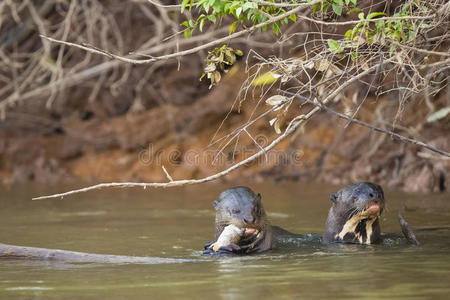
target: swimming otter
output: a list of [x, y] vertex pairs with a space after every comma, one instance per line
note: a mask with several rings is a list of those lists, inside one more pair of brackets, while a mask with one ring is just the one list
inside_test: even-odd
[[239, 187], [231, 188], [224, 191], [220, 194], [219, 199], [213, 202], [216, 211], [215, 226], [215, 241], [205, 244], [205, 249], [204, 254], [213, 254], [211, 247], [218, 239], [226, 227], [232, 224], [244, 230], [243, 236], [237, 244], [232, 243], [228, 246], [220, 247], [217, 252], [222, 253], [244, 254], [259, 253], [271, 249], [275, 246], [274, 234], [290, 234], [289, 232], [281, 228], [271, 225], [267, 217], [261, 202], [261, 195], [253, 192], [250, 188], [241, 186]]
[[366, 182], [362, 182], [354, 184], [348, 185], [336, 193], [331, 195], [330, 198], [333, 203], [328, 215], [325, 232], [322, 239], [324, 243], [340, 242], [347, 243], [372, 244], [381, 242], [381, 234], [379, 218], [383, 211], [385, 204], [384, 194], [382, 188], [377, 184]]

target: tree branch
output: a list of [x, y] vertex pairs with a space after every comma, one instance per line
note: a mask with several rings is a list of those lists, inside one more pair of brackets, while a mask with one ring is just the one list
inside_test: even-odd
[[271, 2], [260, 0], [251, 0], [249, 1], [254, 2], [259, 4], [262, 6], [266, 6], [279, 7], [283, 8], [284, 7], [296, 7], [300, 5], [305, 3], [306, 2], [300, 3], [296, 3], [278, 2]]
[[371, 19], [366, 19], [350, 21], [338, 22], [328, 22], [315, 19], [300, 15], [299, 18], [315, 23], [323, 25], [332, 26], [340, 26], [353, 25], [364, 22], [390, 21], [397, 20], [421, 20], [432, 19], [436, 17], [435, 15], [425, 16], [418, 16], [396, 17], [383, 17]]

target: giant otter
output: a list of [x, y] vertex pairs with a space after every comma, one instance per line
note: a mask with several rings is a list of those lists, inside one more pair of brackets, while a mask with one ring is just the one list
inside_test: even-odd
[[333, 203], [329, 211], [323, 240], [325, 243], [338, 242], [350, 243], [371, 244], [377, 243], [381, 241], [381, 232], [380, 228], [379, 217], [383, 211], [385, 203], [384, 194], [382, 189], [378, 184], [364, 182], [348, 185], [336, 193], [331, 195], [330, 198]]
[[[330, 208], [322, 241], [325, 243], [341, 243], [374, 244], [382, 242], [387, 235], [381, 233], [379, 218], [384, 210], [385, 204], [384, 192], [380, 186], [376, 184], [368, 182], [358, 182], [360, 183], [351, 184], [331, 195], [330, 199], [333, 203], [331, 208]], [[420, 244], [415, 235], [399, 211], [398, 218], [403, 234], [409, 243], [416, 245]]]
[[[283, 237], [293, 237], [298, 238], [302, 235], [297, 235], [276, 226], [271, 225], [267, 217], [261, 202], [261, 195], [255, 193], [247, 187], [236, 187], [224, 191], [220, 194], [219, 199], [213, 202], [216, 211], [215, 226], [215, 240], [206, 244], [204, 254], [244, 254], [259, 253], [274, 248], [276, 244], [282, 242]], [[327, 218], [325, 232], [322, 238], [322, 243], [344, 243], [371, 244], [380, 243], [382, 239], [379, 219], [385, 207], [385, 200], [382, 188], [377, 184], [366, 182], [361, 182], [346, 186], [329, 197], [333, 203]], [[220, 247], [216, 252], [212, 246], [216, 243], [226, 227], [232, 224], [244, 233], [237, 243], [231, 242], [226, 246]], [[419, 243], [400, 213], [399, 218], [403, 233], [409, 242], [418, 245]]]
[[336, 193], [331, 195], [330, 198], [333, 203], [327, 218], [325, 232], [323, 238], [323, 242], [328, 243], [337, 242], [367, 244], [372, 244], [381, 242], [381, 234], [379, 218], [383, 211], [385, 204], [384, 194], [382, 188], [377, 184], [366, 182], [361, 182], [349, 185], [340, 190]]
[[261, 202], [261, 195], [253, 192], [250, 188], [241, 186], [225, 190], [220, 194], [219, 199], [213, 202], [216, 211], [215, 224], [215, 241], [206, 244], [204, 254], [210, 254], [214, 253], [210, 246], [217, 240], [227, 226], [232, 224], [239, 228], [243, 229], [243, 236], [237, 244], [232, 243], [228, 246], [222, 247], [216, 252], [223, 253], [244, 254], [259, 253], [274, 248], [275, 244], [274, 235], [287, 235], [291, 233], [276, 226], [272, 226], [267, 218], [266, 214]]

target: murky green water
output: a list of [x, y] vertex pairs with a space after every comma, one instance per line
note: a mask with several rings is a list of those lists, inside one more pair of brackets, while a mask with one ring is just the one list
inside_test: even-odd
[[[418, 247], [409, 246], [400, 239], [386, 245], [368, 246], [343, 245], [330, 248], [313, 242], [298, 245], [290, 244], [281, 249], [256, 256], [239, 258], [209, 259], [194, 263], [151, 265], [118, 265], [78, 264], [17, 260], [0, 260], [0, 299], [22, 298], [32, 299], [171, 299], [178, 297], [185, 299], [321, 299], [325, 298], [410, 299], [448, 299], [450, 292], [450, 229], [435, 230], [415, 232], [422, 245]], [[77, 195], [60, 200], [29, 201], [32, 196], [63, 191], [65, 187], [45, 187], [21, 186], [6, 190], [0, 187], [0, 242], [9, 244], [62, 249], [95, 253], [186, 258], [200, 258], [202, 245], [213, 238], [214, 213], [211, 203], [226, 186], [207, 184], [193, 187], [162, 190], [110, 190]], [[250, 186], [263, 195], [263, 203], [272, 223], [296, 233], [322, 233], [329, 205], [328, 194], [337, 191], [336, 187], [268, 183]], [[396, 217], [397, 208], [406, 207], [404, 216], [414, 228], [421, 227], [450, 226], [450, 195], [412, 195], [386, 191], [388, 210], [383, 216], [382, 232], [400, 232]]]

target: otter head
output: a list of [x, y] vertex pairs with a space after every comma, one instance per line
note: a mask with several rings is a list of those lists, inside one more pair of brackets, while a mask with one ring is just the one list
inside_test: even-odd
[[380, 233], [379, 216], [382, 214], [385, 204], [384, 194], [382, 188], [377, 184], [366, 182], [362, 182], [353, 184], [347, 186], [336, 193], [331, 195], [330, 199], [333, 203], [328, 216], [324, 238], [324, 242], [342, 242], [368, 244], [376, 243], [380, 241]]
[[219, 199], [213, 202], [216, 212], [216, 225], [215, 238], [217, 239], [220, 235], [225, 227], [231, 224], [246, 230], [246, 233], [250, 234], [257, 233], [262, 230], [267, 222], [266, 215], [261, 202], [261, 194], [256, 195], [252, 190], [246, 187], [235, 187], [224, 191], [220, 194]]

